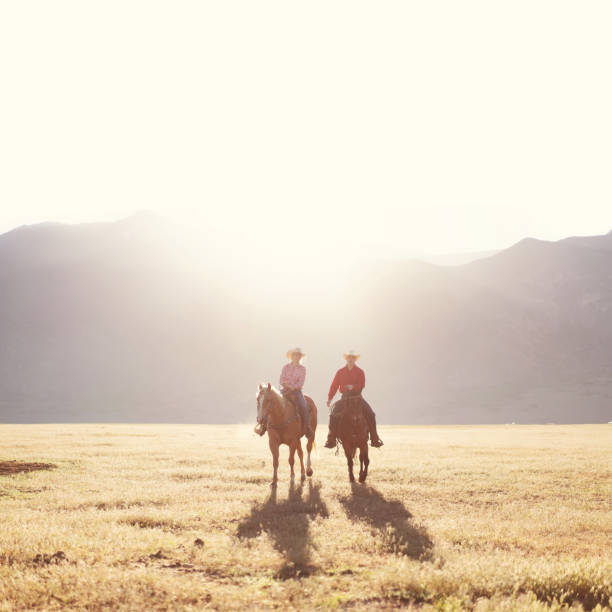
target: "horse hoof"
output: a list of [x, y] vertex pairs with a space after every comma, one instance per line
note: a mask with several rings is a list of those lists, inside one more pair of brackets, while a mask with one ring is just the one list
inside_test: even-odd
[[305, 473], [301, 473], [301, 481], [303, 481], [307, 478], [306, 477]]
[[312, 469], [308, 469], [306, 472], [306, 473], [308, 477], [312, 477], [313, 473], [313, 470]]
[[352, 475], [349, 479], [351, 483], [354, 483], [355, 481], [355, 479]]
[[359, 477], [359, 481], [360, 483], [364, 483], [366, 481], [366, 477], [367, 476], [363, 475]]

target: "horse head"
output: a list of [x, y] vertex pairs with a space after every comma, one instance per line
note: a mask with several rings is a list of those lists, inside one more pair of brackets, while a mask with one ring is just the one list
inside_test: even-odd
[[258, 391], [256, 398], [257, 406], [257, 422], [262, 423], [264, 419], [278, 404], [279, 396], [278, 392], [274, 389], [270, 383], [266, 385], [259, 384]]

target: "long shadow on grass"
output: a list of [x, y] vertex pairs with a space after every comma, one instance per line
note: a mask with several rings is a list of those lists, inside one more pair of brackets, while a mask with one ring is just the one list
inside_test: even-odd
[[275, 488], [264, 503], [254, 503], [249, 516], [240, 523], [237, 533], [239, 538], [254, 538], [263, 533], [269, 534], [273, 540], [275, 548], [283, 554], [286, 562], [276, 576], [281, 579], [296, 578], [312, 574], [316, 569], [310, 562], [312, 546], [310, 532], [310, 521], [318, 516], [326, 518], [330, 514], [320, 494], [321, 485], [308, 482], [305, 498], [303, 482], [296, 486], [291, 480], [287, 499], [278, 502]]
[[53, 464], [45, 463], [31, 463], [17, 462], [15, 459], [10, 461], [0, 461], [0, 475], [10, 475], [23, 472], [28, 472], [40, 470], [49, 470], [57, 467]]
[[412, 516], [404, 504], [396, 500], [387, 500], [382, 494], [372, 487], [360, 484], [352, 483], [352, 491], [351, 495], [339, 498], [349, 519], [362, 521], [372, 526], [378, 533], [385, 551], [405, 555], [414, 559], [425, 560], [431, 558], [433, 543], [424, 527], [413, 524]]

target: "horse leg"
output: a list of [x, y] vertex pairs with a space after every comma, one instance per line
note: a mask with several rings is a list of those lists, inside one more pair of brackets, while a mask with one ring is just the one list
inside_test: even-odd
[[291, 444], [289, 448], [289, 457], [290, 473], [291, 479], [293, 479], [295, 474], [294, 473], [294, 456], [296, 448], [295, 444]]
[[278, 479], [279, 451], [279, 444], [277, 441], [270, 438], [269, 441], [269, 445], [273, 458], [273, 479], [271, 485], [274, 489], [277, 485]]
[[305, 473], [303, 457], [303, 452], [301, 444], [301, 441], [298, 437], [297, 446], [297, 451], [300, 462], [301, 470], [301, 481], [305, 480]]
[[366, 480], [368, 471], [369, 461], [367, 442], [360, 447], [360, 456], [359, 454], [360, 462], [360, 467], [359, 482], [363, 484]]
[[313, 474], [313, 472], [311, 464], [311, 452], [313, 445], [314, 439], [314, 435], [313, 437], [308, 439], [307, 444], [307, 466], [306, 472], [307, 476], [311, 477]]
[[343, 444], [345, 455], [347, 459], [349, 478], [350, 482], [355, 482], [353, 471], [353, 463], [354, 449]]

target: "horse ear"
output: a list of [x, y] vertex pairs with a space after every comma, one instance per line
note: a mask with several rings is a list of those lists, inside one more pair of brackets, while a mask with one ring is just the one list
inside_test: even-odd
[[263, 387], [263, 386], [260, 382], [259, 386], [259, 390], [261, 391]]
[[272, 389], [271, 388], [271, 384], [269, 382], [267, 386], [268, 390]]

